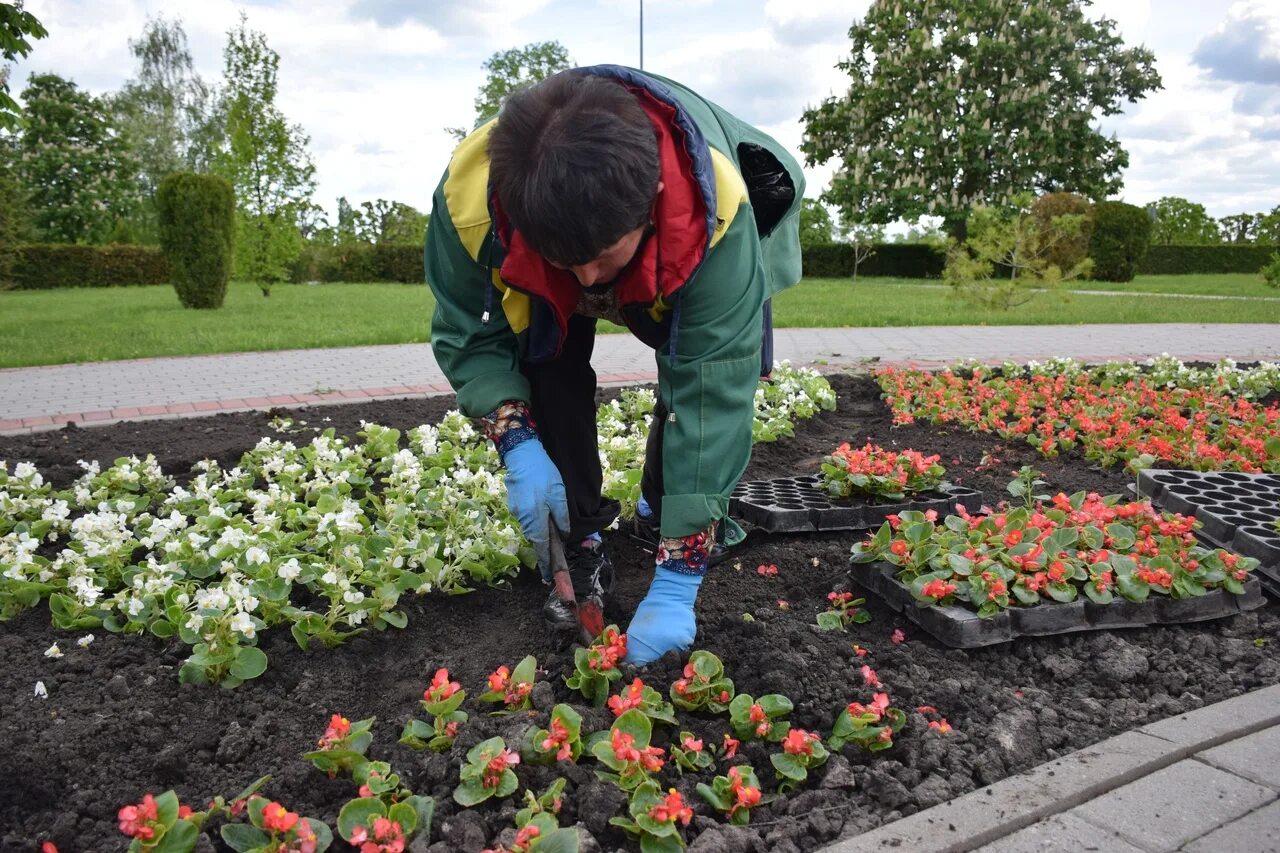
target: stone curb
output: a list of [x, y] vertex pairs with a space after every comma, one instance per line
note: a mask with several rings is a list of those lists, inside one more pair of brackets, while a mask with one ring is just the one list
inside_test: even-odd
[[1139, 728], [865, 833], [821, 848], [821, 853], [868, 853], [872, 851], [905, 850], [914, 853], [963, 853], [1002, 838], [1048, 817], [1056, 815], [1200, 752], [1280, 723], [1280, 685], [1274, 685]]

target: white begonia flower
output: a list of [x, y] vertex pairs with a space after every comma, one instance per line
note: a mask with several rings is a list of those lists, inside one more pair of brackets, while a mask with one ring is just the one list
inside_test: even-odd
[[363, 602], [365, 598], [364, 594], [357, 590], [349, 590], [343, 593], [343, 599], [349, 604], [357, 605]]
[[48, 692], [43, 681], [37, 681], [34, 690], [34, 694], [35, 698], [48, 699]]
[[128, 616], [135, 617], [145, 608], [145, 603], [141, 598], [130, 598], [127, 607]]
[[296, 558], [291, 558], [277, 568], [277, 573], [280, 578], [290, 582], [294, 580], [301, 574], [301, 568]]
[[251, 546], [245, 553], [245, 558], [248, 563], [255, 565], [263, 565], [269, 562], [269, 556], [266, 550], [258, 546]]
[[367, 616], [367, 610], [361, 609], [350, 613], [347, 618], [349, 624], [353, 626], [359, 625], [364, 621]]
[[241, 634], [247, 639], [252, 639], [255, 635], [256, 630], [252, 618], [248, 613], [241, 611], [236, 614], [231, 620], [229, 624], [232, 629]]
[[64, 654], [60, 649], [56, 642], [44, 651], [44, 656], [48, 658], [60, 658], [64, 656]]
[[192, 613], [187, 621], [185, 626], [189, 631], [198, 632], [202, 626], [204, 621], [204, 616], [198, 613]]
[[336, 585], [338, 582], [338, 577], [335, 570], [331, 568], [321, 576], [322, 582], [328, 585]]
[[77, 639], [77, 645], [81, 648], [88, 648], [95, 638], [93, 634], [91, 633]]

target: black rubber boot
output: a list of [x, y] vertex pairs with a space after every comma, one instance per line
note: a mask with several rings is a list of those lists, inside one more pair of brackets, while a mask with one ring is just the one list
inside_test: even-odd
[[[565, 545], [564, 551], [575, 596], [578, 603], [593, 600], [602, 610], [608, 594], [612, 592], [614, 581], [614, 569], [602, 542], [591, 539], [586, 539], [579, 543]], [[543, 609], [544, 618], [553, 630], [575, 630], [580, 627], [574, 607], [560, 598], [553, 585]]]

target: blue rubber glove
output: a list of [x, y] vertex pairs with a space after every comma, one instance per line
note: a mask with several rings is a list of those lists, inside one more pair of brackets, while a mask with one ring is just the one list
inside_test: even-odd
[[561, 474], [550, 459], [541, 442], [536, 437], [526, 439], [505, 453], [503, 461], [507, 468], [506, 482], [508, 508], [519, 521], [523, 534], [535, 547], [539, 566], [545, 578], [550, 579], [551, 567], [549, 548], [549, 519], [552, 519], [562, 533], [567, 535], [570, 525], [566, 493]]
[[627, 662], [641, 667], [659, 658], [668, 651], [686, 649], [692, 645], [696, 634], [696, 623], [693, 608], [702, 579], [702, 575], [687, 574], [658, 567], [646, 597], [639, 605], [627, 630]]

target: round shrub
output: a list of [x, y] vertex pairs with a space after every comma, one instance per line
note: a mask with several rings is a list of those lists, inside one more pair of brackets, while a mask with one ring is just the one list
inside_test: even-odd
[[1093, 232], [1090, 244], [1090, 256], [1094, 261], [1093, 278], [1102, 281], [1126, 282], [1132, 280], [1150, 244], [1151, 234], [1151, 221], [1146, 211], [1141, 208], [1121, 202], [1103, 201], [1093, 206]]
[[[1091, 205], [1087, 199], [1074, 193], [1058, 192], [1043, 195], [1032, 204], [1031, 213], [1036, 223], [1043, 257], [1047, 264], [1056, 266], [1065, 273], [1073, 269], [1088, 257], [1093, 224], [1089, 216]], [[1078, 230], [1054, 225], [1055, 218], [1066, 215], [1082, 215], [1086, 217]]]
[[172, 282], [182, 305], [189, 308], [219, 308], [223, 303], [232, 266], [235, 202], [231, 185], [222, 178], [191, 173], [174, 173], [165, 177], [159, 185], [156, 195], [161, 246], [170, 263]]

